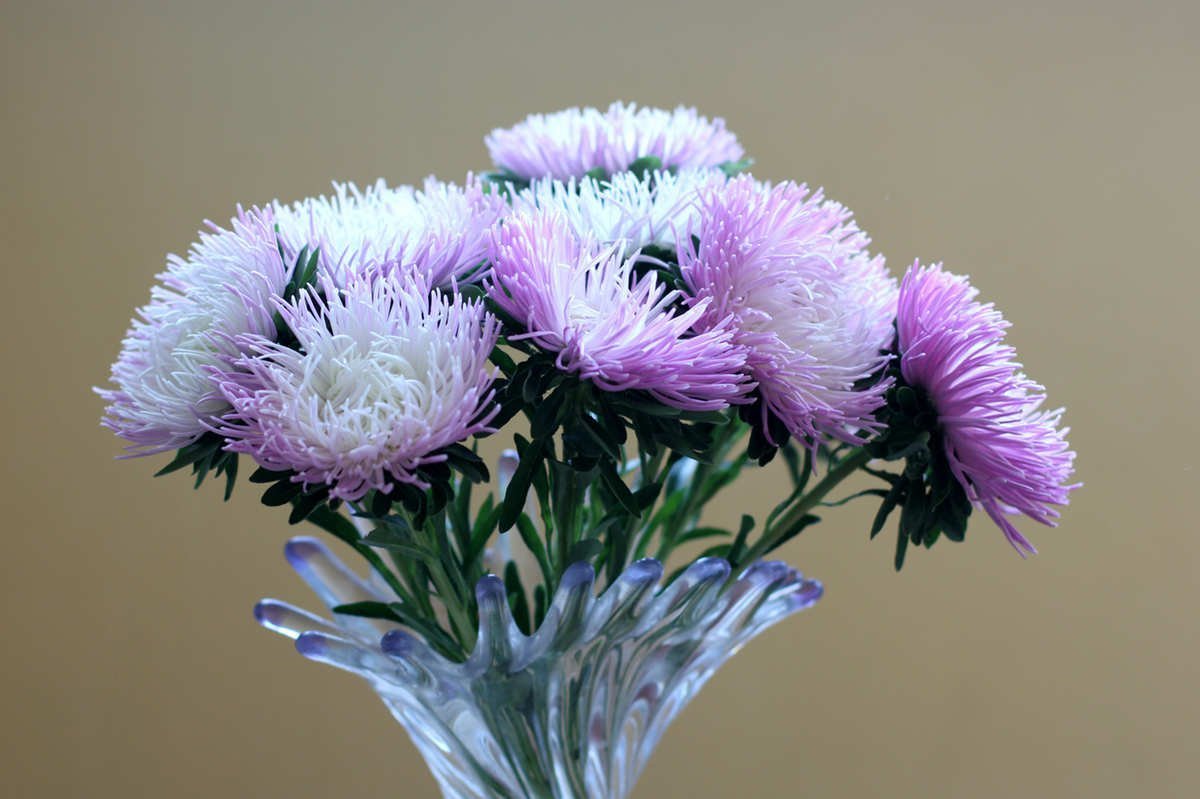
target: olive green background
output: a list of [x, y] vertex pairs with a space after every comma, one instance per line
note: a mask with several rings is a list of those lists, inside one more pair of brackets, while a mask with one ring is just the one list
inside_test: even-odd
[[[1197, 257], [1200, 253], [1200, 53], [1195, 3], [825, 3], [788, 6], [701, 0], [674, 5], [634, 2], [555, 4], [7, 3], [0, 10], [3, 312], [3, 652], [0, 656], [0, 793], [15, 797], [434, 797], [435, 788], [409, 743], [363, 683], [300, 659], [286, 642], [256, 628], [249, 610], [261, 595], [309, 601], [280, 556], [287, 524], [246, 489], [224, 506], [212, 486], [194, 493], [185, 478], [150, 479], [162, 459], [115, 463], [118, 443], [97, 425], [102, 406], [89, 387], [104, 380], [128, 320], [170, 251], [184, 251], [204, 218], [226, 221], [236, 205], [322, 193], [331, 179], [411, 181], [487, 167], [482, 135], [534, 112], [623, 99], [658, 105], [693, 104], [738, 131], [762, 177], [803, 179], [850, 205], [898, 272], [918, 256], [966, 273], [1005, 311], [1026, 367], [1067, 409], [1083, 487], [1057, 530], [1023, 525], [1042, 553], [1024, 563], [985, 519], [973, 526], [967, 543], [913, 553], [903, 574], [891, 571], [892, 537], [867, 541], [868, 505], [836, 511], [782, 553], [828, 586], [822, 604], [766, 633], [719, 674], [669, 731], [635, 796], [1182, 797], [1200, 793], [1197, 607]], [[779, 473], [748, 478], [713, 511], [724, 522], [780, 497]]]

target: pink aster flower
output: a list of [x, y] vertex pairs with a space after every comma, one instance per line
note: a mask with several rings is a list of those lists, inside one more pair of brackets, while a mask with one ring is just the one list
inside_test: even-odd
[[737, 401], [751, 388], [744, 373], [745, 352], [732, 343], [732, 332], [718, 323], [703, 333], [693, 334], [692, 326], [707, 310], [707, 302], [680, 313], [675, 308], [680, 294], [661, 284], [653, 270], [639, 278], [634, 271], [636, 258], [622, 259], [617, 246], [603, 246], [577, 236], [565, 220], [559, 215], [519, 213], [495, 228], [491, 250], [493, 269], [489, 293], [502, 309], [525, 325], [527, 332], [514, 338], [530, 339], [543, 349], [558, 353], [557, 366], [608, 391], [643, 390], [669, 406], [691, 410], [715, 410]]
[[334, 184], [334, 195], [306, 199], [289, 206], [276, 205], [281, 244], [292, 259], [303, 248], [319, 248], [320, 273], [331, 276], [338, 285], [344, 285], [355, 275], [380, 270], [418, 276], [434, 288], [478, 280], [487, 248], [489, 228], [508, 209], [504, 198], [486, 191], [479, 180], [469, 175], [463, 187], [428, 178], [421, 191], [409, 186], [389, 187], [381, 180], [362, 191], [352, 184]]
[[907, 384], [925, 393], [937, 412], [949, 466], [971, 500], [981, 506], [1002, 529], [1010, 543], [1022, 554], [1037, 552], [1007, 517], [1019, 513], [1052, 527], [1060, 514], [1051, 506], [1067, 504], [1074, 458], [1065, 437], [1069, 429], [1060, 427], [1062, 409], [1043, 410], [1044, 389], [1021, 373], [1012, 347], [1004, 342], [1007, 323], [993, 305], [974, 301], [978, 293], [965, 278], [943, 271], [940, 264], [923, 268], [914, 263], [901, 282], [897, 326], [901, 373]]
[[726, 130], [722, 118], [710, 120], [699, 115], [694, 108], [679, 107], [671, 111], [616, 102], [603, 112], [594, 108], [573, 108], [550, 114], [533, 114], [512, 128], [494, 130], [485, 140], [494, 165], [524, 179], [547, 177], [559, 179], [578, 178], [598, 167], [610, 175], [627, 170], [637, 159], [649, 156], [657, 157], [665, 169], [709, 168], [740, 159], [744, 153], [734, 134]]
[[239, 210], [228, 231], [209, 222], [210, 232], [202, 232], [185, 257], [171, 255], [148, 304], [137, 312], [110, 373], [114, 388], [96, 390], [109, 404], [102, 424], [130, 442], [130, 454], [145, 455], [180, 448], [200, 438], [218, 418], [229, 410], [229, 404], [217, 391], [209, 370], [239, 352], [233, 339], [244, 334], [275, 335], [271, 298], [281, 294], [291, 272], [279, 256], [271, 210]]
[[689, 241], [680, 252], [680, 269], [698, 308], [704, 307], [699, 328], [720, 325], [732, 317], [736, 343], [747, 348], [749, 369], [769, 410], [794, 434], [815, 444], [818, 433], [861, 444], [863, 431], [877, 426], [872, 414], [883, 403], [884, 382], [860, 390], [858, 384], [876, 374], [887, 362], [883, 352], [891, 341], [896, 297], [896, 282], [887, 272], [882, 258], [867, 254], [868, 237], [856, 226], [846, 208], [791, 182], [771, 187], [745, 175], [703, 193], [695, 247]]
[[293, 470], [297, 483], [330, 485], [330, 496], [355, 501], [371, 489], [389, 492], [397, 481], [425, 487], [416, 472], [422, 465], [446, 460], [440, 449], [490, 429], [486, 426], [497, 410], [491, 402], [494, 372], [487, 362], [498, 336], [498, 323], [480, 304], [430, 291], [423, 283], [390, 276], [356, 276], [341, 291], [326, 277], [321, 295], [309, 289], [292, 302], [275, 304], [300, 343], [300, 352], [259, 337], [246, 341], [247, 353], [220, 374], [220, 388], [234, 410], [218, 430], [229, 439], [227, 450], [251, 455], [258, 464], [272, 470]]

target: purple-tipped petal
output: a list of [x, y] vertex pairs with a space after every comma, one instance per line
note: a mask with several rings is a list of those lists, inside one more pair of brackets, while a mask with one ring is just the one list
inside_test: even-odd
[[773, 413], [793, 435], [813, 442], [822, 434], [861, 444], [861, 431], [878, 427], [873, 414], [883, 401], [884, 382], [861, 387], [887, 363], [883, 351], [891, 342], [897, 288], [882, 259], [867, 253], [868, 237], [857, 227], [849, 210], [794, 182], [770, 186], [744, 174], [723, 187], [702, 191], [700, 220], [694, 238], [685, 239], [679, 254], [681, 273], [692, 295], [690, 300], [702, 313], [697, 330], [733, 328], [735, 344], [747, 348], [749, 373], [757, 383], [766, 411]]
[[657, 157], [665, 169], [710, 168], [741, 159], [745, 153], [733, 133], [729, 133], [722, 118], [710, 120], [699, 115], [694, 108], [679, 107], [671, 111], [616, 102], [604, 112], [594, 108], [573, 108], [550, 114], [534, 114], [512, 128], [494, 130], [485, 141], [495, 165], [524, 179], [547, 177], [563, 179], [583, 176], [597, 167], [610, 174], [626, 171], [637, 159], [649, 156]]
[[977, 291], [965, 278], [943, 271], [940, 264], [926, 267], [914, 264], [904, 277], [900, 291], [897, 331], [902, 377], [907, 384], [925, 393], [937, 413], [948, 465], [971, 501], [977, 503], [996, 521], [1013, 547], [1023, 556], [1036, 551], [1007, 517], [1019, 513], [1052, 527], [1059, 514], [1055, 507], [1068, 504], [1075, 456], [1065, 437], [1069, 429], [1061, 426], [1063, 409], [1044, 410], [1045, 390], [1022, 373], [1013, 348], [1004, 342], [1008, 324], [993, 305], [976, 302]]
[[271, 209], [240, 209], [227, 230], [210, 223], [185, 257], [171, 255], [148, 304], [138, 310], [111, 371], [111, 387], [96, 390], [109, 403], [102, 424], [130, 443], [127, 448], [132, 455], [153, 454], [186, 446], [205, 434], [229, 409], [229, 404], [219, 393], [212, 371], [243, 352], [240, 342], [242, 335], [275, 336], [272, 298], [281, 294], [288, 280], [290, 264], [284, 265], [278, 250]]
[[546, 211], [517, 213], [495, 229], [491, 251], [492, 277], [487, 291], [495, 302], [524, 326], [525, 332], [518, 336], [557, 356], [556, 366], [608, 392], [643, 390], [664, 404], [687, 410], [717, 410], [744, 399], [753, 386], [745, 373], [746, 351], [732, 342], [733, 331], [716, 324], [697, 333], [694, 328], [704, 311], [704, 305], [679, 311], [679, 292], [668, 287], [651, 271], [639, 277], [634, 258], [625, 258], [618, 245], [605, 246], [588, 239], [580, 240], [562, 217]]
[[493, 401], [492, 383], [496, 372], [488, 360], [499, 335], [499, 325], [479, 301], [466, 301], [462, 295], [431, 294], [427, 283], [381, 274], [357, 275], [341, 288], [326, 279], [320, 292], [304, 291], [291, 303], [277, 303], [279, 313], [301, 345], [297, 350], [260, 337], [249, 345], [251, 353], [235, 360], [219, 377], [219, 388], [234, 409], [215, 429], [229, 440], [227, 450], [250, 455], [260, 465], [276, 471], [293, 471], [303, 484], [329, 485], [331, 497], [355, 502], [371, 490], [391, 491], [398, 482], [424, 486], [418, 469], [445, 459], [441, 449], [492, 429], [487, 424], [498, 410]]

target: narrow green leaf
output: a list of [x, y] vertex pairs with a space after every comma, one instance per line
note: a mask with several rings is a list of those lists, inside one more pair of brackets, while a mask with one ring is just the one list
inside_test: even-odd
[[268, 488], [264, 493], [261, 499], [262, 504], [273, 507], [280, 506], [287, 504], [295, 497], [299, 495], [303, 489], [301, 483], [285, 482], [281, 481], [276, 483]]
[[568, 564], [584, 561], [590, 561], [604, 550], [604, 545], [598, 538], [586, 538], [575, 543], [568, 552], [567, 560]]
[[258, 484], [273, 483], [283, 480], [288, 480], [293, 473], [289, 471], [277, 471], [269, 470], [263, 467], [260, 467], [248, 477], [249, 482]]
[[292, 500], [293, 508], [289, 516], [289, 524], [297, 524], [305, 518], [328, 498], [328, 489], [305, 493], [301, 493]]
[[518, 569], [515, 562], [510, 561], [505, 565], [504, 580], [508, 600], [515, 622], [523, 634], [528, 635], [532, 634], [532, 620], [530, 610], [524, 588], [522, 585]]
[[390, 604], [377, 601], [361, 601], [334, 606], [332, 609], [334, 613], [351, 616], [383, 620], [403, 623], [403, 617], [396, 613]]
[[226, 480], [226, 484], [224, 492], [224, 501], [228, 501], [231, 497], [236, 480], [238, 468], [238, 459], [236, 454], [230, 453], [228, 457], [224, 461], [224, 469]]
[[731, 563], [735, 563], [739, 562], [748, 536], [755, 525], [755, 520], [750, 514], [743, 514], [741, 518], [739, 530], [733, 542], [730, 544], [727, 558]]
[[647, 155], [638, 158], [629, 165], [628, 171], [634, 174], [640, 180], [644, 180], [647, 174], [662, 169], [662, 159], [652, 155]]
[[522, 452], [518, 466], [506, 490], [497, 526], [502, 532], [512, 528], [523, 511], [535, 469], [539, 468], [544, 454], [545, 440], [535, 438]]
[[361, 541], [360, 534], [352, 521], [342, 514], [330, 509], [327, 505], [317, 506], [305, 519], [339, 539], [354, 546], [359, 546]]
[[610, 464], [601, 465], [599, 472], [602, 482], [620, 505], [631, 515], [636, 516], [640, 515], [640, 508], [631, 491], [616, 471], [615, 464]]
[[888, 517], [898, 504], [903, 492], [903, 481], [897, 480], [889, 491], [884, 497], [874, 518], [870, 531], [870, 539], [875, 538], [884, 526]]

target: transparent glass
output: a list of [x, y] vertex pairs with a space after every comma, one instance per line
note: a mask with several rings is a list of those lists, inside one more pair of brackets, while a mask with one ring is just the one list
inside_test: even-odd
[[[666, 587], [659, 587], [664, 569], [651, 558], [631, 564], [608, 589], [596, 596], [594, 570], [584, 562], [568, 568], [542, 626], [527, 638], [512, 622], [501, 580], [488, 575], [476, 586], [480, 616], [479, 642], [465, 663], [449, 662], [407, 630], [371, 620], [334, 614], [332, 622], [276, 600], [262, 600], [255, 609], [262, 626], [294, 639], [299, 653], [365, 677], [417, 745], [447, 799], [551, 797], [558, 799], [619, 799], [628, 795], [667, 726], [721, 665], [755, 635], [781, 619], [818, 601], [823, 588], [781, 562], [759, 562], [731, 581], [729, 563], [713, 558], [698, 560]], [[394, 601], [385, 591], [361, 579], [315, 538], [293, 538], [285, 548], [289, 562], [328, 607], [361, 600]]]

